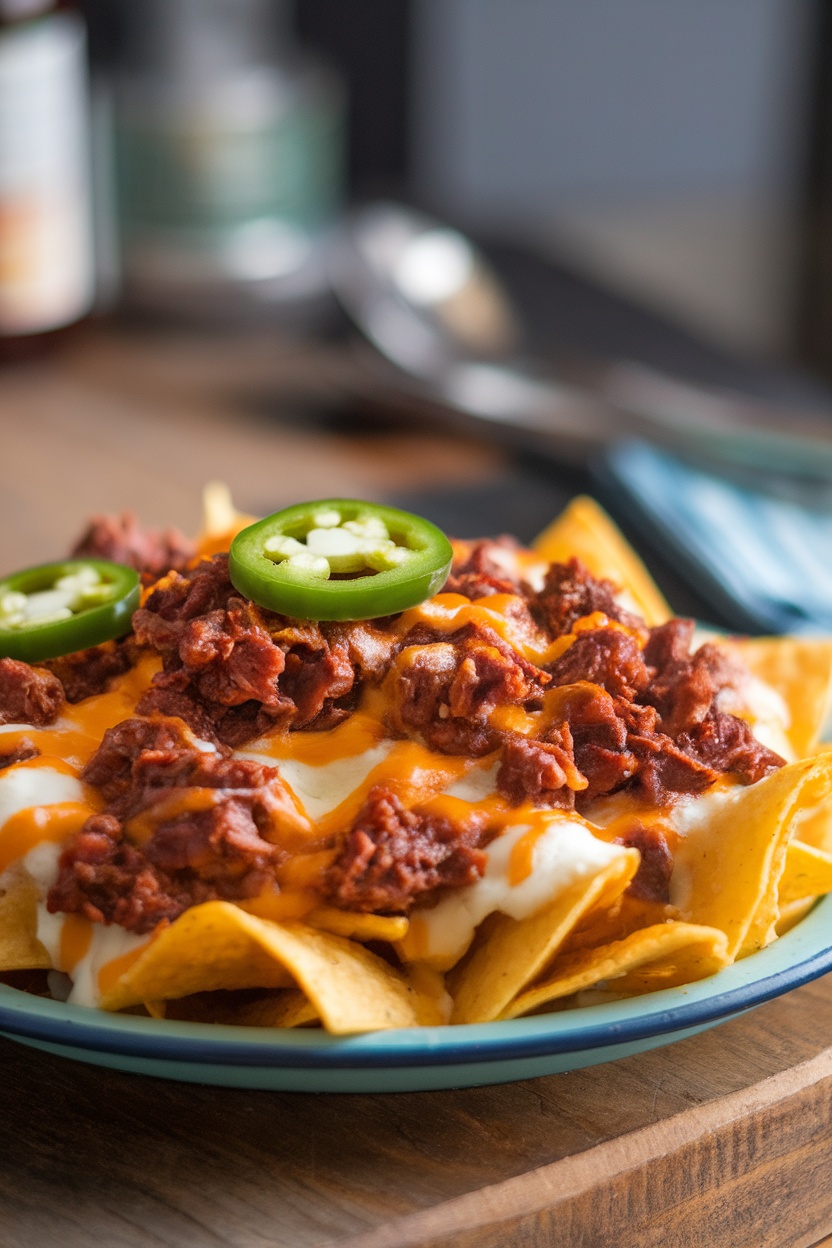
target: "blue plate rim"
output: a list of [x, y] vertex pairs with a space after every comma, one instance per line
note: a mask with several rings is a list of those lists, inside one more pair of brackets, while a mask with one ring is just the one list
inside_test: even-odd
[[504, 1022], [419, 1028], [337, 1037], [314, 1031], [275, 1032], [268, 1029], [154, 1020], [130, 1015], [103, 1015], [98, 1011], [36, 997], [0, 984], [0, 1031], [4, 1036], [72, 1047], [76, 1050], [186, 1063], [294, 1069], [326, 1069], [408, 1068], [443, 1065], [454, 1066], [567, 1054], [626, 1044], [709, 1025], [765, 1003], [832, 970], [832, 895], [822, 899], [796, 927], [766, 948], [702, 981], [636, 998]]

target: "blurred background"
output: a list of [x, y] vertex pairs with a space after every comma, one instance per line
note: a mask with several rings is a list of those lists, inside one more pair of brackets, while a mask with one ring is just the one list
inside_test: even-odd
[[[585, 419], [594, 449], [606, 447], [610, 403], [631, 431], [674, 446], [686, 463], [730, 458], [732, 485], [739, 471], [789, 469], [773, 494], [829, 511], [832, 349], [832, 4], [825, 0], [377, 0], [0, 0], [0, 359], [30, 361], [68, 337], [63, 367], [79, 378], [122, 376], [120, 400], [148, 398], [149, 374], [216, 378], [247, 360], [247, 385], [227, 383], [252, 418], [282, 422], [283, 436], [364, 438], [363, 456], [389, 420], [400, 438], [447, 427], [455, 438], [421, 480], [381, 466], [364, 491], [412, 498], [457, 530], [512, 525], [528, 537], [554, 504], [590, 482], [626, 522], [652, 527], [571, 434]], [[440, 230], [439, 251], [422, 248], [381, 313], [355, 296], [356, 208], [392, 201], [415, 208], [461, 231], [482, 248], [483, 269], [460, 237]], [[452, 283], [462, 270], [476, 276], [477, 327], [460, 331], [469, 359], [499, 361], [500, 374], [435, 372], [410, 350], [437, 306], [445, 339], [460, 328]], [[757, 434], [743, 449], [687, 436], [749, 419]], [[528, 428], [554, 402], [563, 439], [544, 439], [545, 473]], [[660, 371], [660, 381], [709, 388], [684, 394], [642, 372], [622, 400], [621, 361]], [[525, 411], [519, 459], [505, 453], [504, 425]], [[256, 510], [271, 501], [260, 478], [242, 501]], [[573, 385], [580, 374], [581, 390], [534, 390], [538, 378]], [[393, 341], [403, 301], [419, 313]], [[20, 374], [6, 369], [0, 387], [12, 399]], [[504, 319], [494, 295], [502, 286], [510, 302]], [[711, 614], [732, 613], [724, 589]]]
[[[401, 195], [481, 234], [519, 241], [593, 274], [743, 351], [796, 358], [821, 354], [805, 321], [818, 295], [806, 270], [815, 259], [810, 220], [824, 171], [825, 90], [830, 59], [825, 0], [669, 0], [521, 0], [392, 0], [196, 1], [85, 0], [95, 67], [152, 110], [174, 79], [192, 76], [195, 95], [201, 82], [205, 104], [220, 84], [268, 62], [289, 91], [308, 94], [306, 108], [329, 112], [330, 133], [305, 161], [318, 164], [317, 211], [330, 214], [337, 200]], [[128, 175], [121, 211], [128, 224], [138, 210], [130, 201], [142, 193]], [[315, 179], [313, 168], [284, 172], [299, 181]]]

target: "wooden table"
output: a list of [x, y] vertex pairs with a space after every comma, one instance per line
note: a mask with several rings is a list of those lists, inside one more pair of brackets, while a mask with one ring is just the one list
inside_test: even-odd
[[[725, 1025], [675, 1045], [610, 1065], [496, 1088], [385, 1096], [321, 1096], [235, 1091], [159, 1082], [63, 1061], [0, 1040], [0, 1245], [4, 1248], [215, 1248], [324, 1248], [502, 1248], [556, 1245], [560, 1248], [808, 1248], [832, 1237], [832, 976]], [[462, 439], [409, 430], [344, 434], [311, 426], [309, 413], [341, 392], [352, 365], [341, 350], [252, 338], [232, 340], [99, 331], [85, 337], [61, 360], [0, 376], [0, 568], [59, 557], [91, 511], [132, 507], [147, 524], [198, 525], [200, 486], [211, 477], [228, 480], [240, 505], [258, 512], [306, 495], [353, 494], [373, 497], [498, 480], [507, 468], [501, 453]]]

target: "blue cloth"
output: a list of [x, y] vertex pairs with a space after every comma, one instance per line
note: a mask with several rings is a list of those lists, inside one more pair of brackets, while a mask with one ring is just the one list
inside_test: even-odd
[[679, 562], [694, 585], [738, 627], [758, 631], [801, 634], [832, 633], [832, 511], [817, 505], [806, 506], [689, 464], [674, 455], [641, 442], [618, 443], [605, 454], [601, 474], [636, 525], [668, 555]]

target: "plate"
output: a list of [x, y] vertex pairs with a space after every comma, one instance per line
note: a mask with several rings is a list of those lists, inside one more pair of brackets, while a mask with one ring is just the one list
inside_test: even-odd
[[413, 1029], [337, 1037], [310, 1030], [281, 1031], [156, 1020], [127, 1015], [112, 1015], [28, 995], [0, 985], [0, 1035], [51, 1053], [123, 1071], [227, 1087], [324, 1092], [402, 1092], [495, 1084], [562, 1072], [613, 1060], [677, 1041], [734, 1017], [832, 970], [832, 894], [820, 901], [803, 921], [771, 946], [703, 981], [627, 1000], [504, 1022]]

